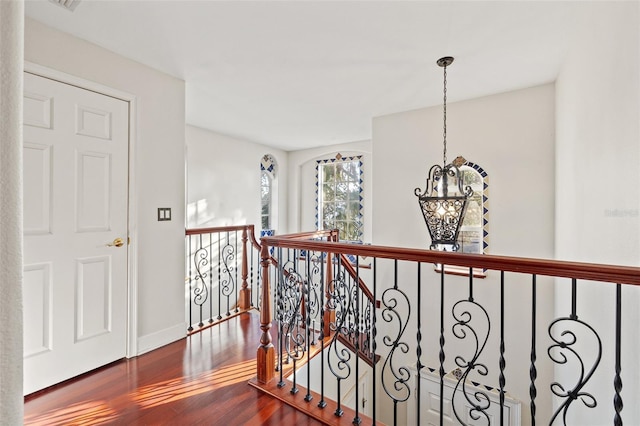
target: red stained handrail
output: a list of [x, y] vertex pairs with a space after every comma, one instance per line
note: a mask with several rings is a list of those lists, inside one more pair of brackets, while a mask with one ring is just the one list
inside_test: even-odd
[[370, 245], [358, 245], [346, 243], [307, 240], [301, 241], [295, 236], [284, 235], [276, 237], [264, 237], [262, 241], [271, 247], [278, 247], [316, 251], [400, 260], [478, 268], [557, 277], [581, 279], [623, 284], [640, 285], [640, 268], [636, 267], [542, 259], [503, 256], [470, 254]]

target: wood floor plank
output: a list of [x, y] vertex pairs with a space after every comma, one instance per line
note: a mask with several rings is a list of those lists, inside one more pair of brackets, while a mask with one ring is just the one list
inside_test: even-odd
[[315, 425], [323, 424], [248, 385], [248, 381], [255, 376], [255, 357], [260, 335], [259, 318], [252, 312], [229, 320], [151, 352], [128, 360], [122, 360], [32, 395], [25, 397], [25, 425], [91, 425], [96, 424], [141, 425]]

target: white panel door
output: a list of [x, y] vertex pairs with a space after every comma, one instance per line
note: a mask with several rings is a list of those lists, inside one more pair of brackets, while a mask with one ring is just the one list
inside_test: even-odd
[[127, 337], [127, 232], [128, 164], [128, 103], [124, 101], [45, 78], [25, 73], [24, 116], [24, 392], [28, 394], [125, 357]]

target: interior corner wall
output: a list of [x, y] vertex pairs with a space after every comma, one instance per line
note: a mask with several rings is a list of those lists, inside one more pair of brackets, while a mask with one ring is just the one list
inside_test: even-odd
[[23, 63], [24, 1], [2, 1], [0, 5], [0, 85], [0, 182], [0, 253], [0, 321], [2, 325], [0, 333], [0, 423], [15, 425], [23, 424], [23, 237], [23, 171], [22, 162], [23, 140], [22, 124], [23, 100]]
[[277, 162], [275, 197], [277, 203], [276, 222], [272, 226], [278, 234], [287, 233], [287, 187], [288, 157], [286, 152], [275, 148], [220, 134], [193, 126], [186, 126], [187, 160], [187, 227], [196, 228], [250, 224], [256, 225], [256, 233], [260, 231], [261, 215], [261, 189], [260, 170], [261, 158], [266, 154], [271, 154]]
[[289, 152], [289, 162], [290, 166], [288, 179], [290, 183], [289, 190], [289, 232], [305, 232], [317, 229], [316, 218], [317, 199], [316, 188], [316, 165], [318, 160], [334, 158], [339, 152], [344, 157], [361, 155], [363, 163], [362, 171], [363, 177], [363, 241], [370, 243], [372, 238], [372, 184], [374, 173], [374, 167], [372, 155], [372, 144], [370, 140], [365, 140]]
[[[557, 140], [556, 151], [556, 252], [559, 259], [599, 263], [640, 266], [640, 3], [636, 2], [592, 2], [584, 15], [575, 17], [582, 29], [576, 34], [556, 83]], [[594, 395], [599, 409], [570, 408], [567, 423], [590, 425], [613, 424], [614, 337], [615, 287], [579, 282], [577, 309], [579, 317], [595, 327], [602, 341], [603, 353], [599, 368], [583, 390]], [[622, 312], [622, 395], [624, 406], [622, 413], [625, 424], [640, 424], [640, 405], [635, 402], [640, 394], [640, 372], [637, 361], [640, 357], [640, 336], [637, 325], [639, 321], [640, 289], [624, 285]], [[570, 309], [569, 285], [556, 285], [556, 316], [567, 316]], [[575, 384], [576, 376], [559, 364], [556, 368], [556, 377], [560, 383]], [[579, 342], [575, 349], [592, 357], [595, 347]]]
[[[144, 352], [182, 337], [186, 334], [184, 291], [182, 285], [184, 281], [185, 169], [184, 153], [185, 127], [185, 89], [184, 82], [80, 39], [53, 29], [31, 19], [25, 19], [25, 60], [37, 64], [135, 95], [137, 104], [133, 160], [134, 164], [134, 228], [128, 229], [137, 246], [137, 324], [138, 352]], [[172, 207], [172, 221], [157, 222], [157, 207]]]

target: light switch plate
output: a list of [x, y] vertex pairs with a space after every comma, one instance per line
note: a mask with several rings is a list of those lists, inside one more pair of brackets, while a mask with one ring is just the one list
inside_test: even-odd
[[170, 221], [171, 219], [171, 208], [158, 208], [158, 221]]

